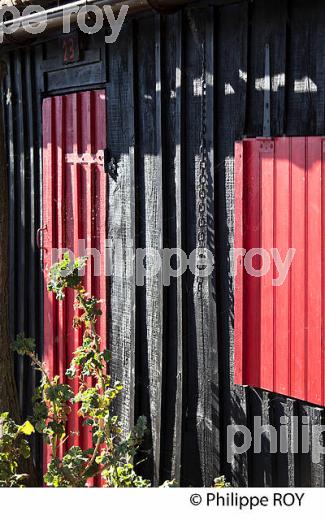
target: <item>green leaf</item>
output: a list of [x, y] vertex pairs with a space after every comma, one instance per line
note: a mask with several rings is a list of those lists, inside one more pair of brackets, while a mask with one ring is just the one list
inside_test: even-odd
[[34, 353], [36, 348], [35, 341], [33, 338], [26, 338], [23, 333], [16, 335], [16, 339], [11, 346], [11, 349], [21, 355], [29, 355]]
[[19, 427], [18, 432], [18, 433], [22, 433], [26, 435], [30, 435], [35, 432], [35, 430], [32, 424], [28, 421], [27, 420], [24, 424]]
[[116, 381], [114, 385], [115, 391], [116, 389], [119, 393], [123, 388], [123, 386], [121, 382], [117, 381]]
[[111, 358], [111, 354], [109, 350], [105, 349], [107, 350], [103, 351], [103, 357], [106, 362], [109, 362]]
[[30, 456], [30, 448], [28, 443], [26, 439], [23, 439], [24, 442], [21, 443], [20, 449], [21, 455], [22, 455], [24, 459], [28, 459]]

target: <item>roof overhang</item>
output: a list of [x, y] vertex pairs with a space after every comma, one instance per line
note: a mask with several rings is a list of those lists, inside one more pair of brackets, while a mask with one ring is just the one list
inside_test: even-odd
[[[103, 11], [106, 6], [111, 7], [115, 16], [117, 16], [123, 6], [128, 6], [128, 14], [140, 13], [149, 10], [153, 10], [163, 14], [169, 14], [175, 12], [187, 4], [202, 6], [206, 3], [210, 5], [220, 5], [239, 2], [242, 0], [210, 0], [209, 2], [189, 0], [127, 0], [123, 1], [119, 0], [75, 0], [75, 1], [53, 6], [53, 0], [0, 0], [0, 10], [5, 8], [13, 11], [12, 18], [0, 23], [0, 32], [3, 44], [21, 43], [36, 38], [35, 34], [32, 34], [25, 29], [28, 24], [40, 24], [46, 22], [45, 34], [63, 27], [64, 16], [69, 16], [71, 25], [75, 24], [77, 20], [77, 12], [83, 7], [98, 7]], [[34, 5], [35, 8], [40, 8], [39, 12], [32, 12], [26, 15], [25, 12], [27, 6], [31, 12]]]

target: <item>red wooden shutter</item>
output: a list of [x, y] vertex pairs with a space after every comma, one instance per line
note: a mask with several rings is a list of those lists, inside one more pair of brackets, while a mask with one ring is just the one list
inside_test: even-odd
[[[85, 279], [86, 291], [103, 300], [101, 307], [103, 314], [98, 323], [98, 331], [102, 339], [102, 348], [106, 347], [107, 340], [106, 321], [105, 233], [107, 189], [106, 180], [107, 176], [104, 171], [104, 150], [106, 146], [106, 115], [105, 90], [95, 90], [89, 92], [46, 98], [43, 103], [43, 227], [44, 267], [44, 359], [52, 376], [58, 374], [62, 382], [66, 381], [65, 372], [70, 362], [73, 352], [81, 343], [81, 333], [72, 328], [74, 291], [67, 291], [66, 298], [63, 302], [57, 302], [53, 294], [47, 293], [47, 271], [52, 263], [52, 248], [68, 248], [77, 256], [81, 254], [82, 240], [87, 249], [94, 248], [100, 253], [96, 261], [100, 261], [100, 276], [94, 276], [94, 257], [88, 261]], [[79, 445], [85, 449], [91, 447], [91, 433], [89, 428], [82, 425], [75, 406], [69, 420], [69, 430], [80, 433], [69, 437], [62, 449], [61, 453], [73, 445]], [[48, 463], [49, 453], [46, 447], [44, 464]]]
[[[235, 158], [235, 254], [237, 273], [235, 279], [235, 382], [272, 391], [320, 405], [325, 406], [324, 377], [324, 341], [325, 247], [324, 234], [325, 228], [324, 137], [295, 137], [270, 139], [249, 139], [236, 143]], [[281, 286], [273, 284], [278, 277], [278, 269], [270, 252], [275, 248], [283, 261], [290, 248], [296, 249], [290, 268]], [[252, 276], [250, 266], [256, 269], [267, 266], [267, 253], [270, 261], [270, 269], [262, 276]], [[257, 255], [251, 260], [254, 248], [263, 248], [264, 265], [261, 256]], [[246, 250], [245, 257], [238, 257], [240, 247]]]

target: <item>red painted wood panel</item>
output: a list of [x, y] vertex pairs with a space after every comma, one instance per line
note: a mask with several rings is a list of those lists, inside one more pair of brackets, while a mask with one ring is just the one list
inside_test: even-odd
[[305, 365], [305, 299], [306, 299], [304, 278], [305, 266], [305, 215], [306, 211], [305, 204], [306, 184], [305, 179], [306, 175], [305, 166], [305, 138], [295, 138], [291, 143], [291, 208], [289, 209], [291, 221], [291, 243], [295, 244], [296, 250], [295, 256], [290, 271], [290, 280], [291, 282], [290, 293], [291, 302], [290, 307], [290, 324], [291, 337], [290, 353], [291, 391], [298, 399], [304, 399], [306, 390]]
[[[44, 285], [46, 289], [48, 269], [53, 262], [53, 248], [67, 248], [76, 256], [87, 254], [89, 258], [84, 280], [87, 292], [101, 299], [103, 315], [98, 324], [98, 329], [102, 339], [102, 349], [106, 348], [108, 340], [106, 322], [106, 299], [107, 289], [105, 271], [105, 228], [107, 208], [107, 176], [104, 171], [103, 161], [93, 163], [80, 161], [81, 154], [94, 154], [106, 148], [106, 113], [105, 90], [77, 93], [44, 99], [43, 106], [43, 224], [47, 228], [43, 233], [44, 261]], [[81, 342], [81, 331], [72, 329], [74, 292], [68, 290], [65, 301], [59, 302], [44, 289], [44, 359], [52, 376], [58, 374], [62, 382], [66, 381], [65, 371], [68, 367], [74, 351]], [[75, 404], [69, 418], [68, 429], [73, 432], [61, 448], [61, 454], [72, 445], [79, 445], [85, 449], [91, 446], [92, 441], [90, 429], [82, 426], [81, 419], [77, 416], [78, 408]], [[89, 479], [88, 485], [100, 486], [100, 480]], [[44, 463], [48, 462], [50, 453], [45, 446]], [[74, 392], [78, 390], [76, 384], [72, 382]]]
[[[286, 159], [290, 156], [289, 140], [278, 140], [274, 153], [274, 173], [273, 178], [274, 188], [273, 221], [274, 223], [273, 228], [274, 230], [272, 244], [276, 249], [276, 253], [281, 260], [285, 259], [290, 245], [290, 225], [291, 185], [291, 162]], [[289, 362], [290, 348], [290, 326], [289, 319], [290, 307], [289, 303], [290, 281], [290, 272], [281, 285], [277, 286], [272, 286], [272, 279], [277, 279], [278, 273], [275, 263], [273, 262], [270, 269], [271, 275], [271, 285], [274, 297], [274, 332], [273, 334], [275, 341], [283, 347], [277, 350], [272, 344], [272, 352], [274, 352], [273, 382], [273, 386], [276, 392], [281, 393], [287, 393], [290, 383], [290, 366]], [[287, 323], [287, 327], [282, 325]]]
[[308, 348], [307, 365], [307, 400], [316, 403], [320, 402], [324, 398], [321, 394], [322, 379], [321, 362], [321, 301], [322, 297], [321, 274], [321, 163], [321, 155], [322, 143], [319, 138], [308, 138], [307, 143], [306, 206], [306, 213], [307, 227], [306, 231], [307, 255], [307, 263], [305, 271], [305, 278], [307, 289], [307, 312], [306, 331], [307, 335], [306, 342]]
[[[273, 247], [274, 237], [274, 229], [275, 223], [274, 219], [270, 219], [270, 208], [274, 208], [275, 199], [276, 197], [274, 181], [274, 150], [273, 143], [269, 142], [261, 142], [259, 146], [259, 169], [254, 174], [260, 178], [260, 213], [259, 240], [263, 247], [263, 255], [256, 255], [261, 259], [258, 266], [262, 275], [261, 278], [256, 277], [260, 282], [260, 293], [259, 297], [260, 311], [260, 379], [268, 388], [274, 386], [274, 355], [273, 348], [274, 344], [274, 313], [275, 307], [273, 286], [272, 285], [273, 271], [270, 265], [269, 255], [267, 252]], [[261, 246], [256, 245], [257, 248]], [[270, 327], [271, 322], [273, 326]]]
[[235, 383], [257, 387], [323, 406], [325, 405], [324, 380], [325, 361], [324, 356], [324, 334], [325, 246], [324, 235], [325, 217], [324, 156], [325, 137], [294, 137], [269, 139], [246, 139], [236, 144], [235, 151], [235, 329]]
[[234, 376], [236, 381], [241, 381], [244, 369], [243, 348], [243, 335], [244, 331], [243, 326], [243, 305], [244, 301], [243, 296], [243, 279], [244, 263], [243, 258], [239, 250], [243, 239], [243, 142], [235, 142], [235, 155], [236, 159], [235, 166], [235, 205], [236, 209], [235, 230], [235, 236], [238, 242], [239, 243], [235, 243], [235, 247], [238, 247], [238, 255], [233, 257], [236, 281], [235, 288], [234, 311], [236, 318], [235, 339], [234, 339], [236, 347], [235, 354]]

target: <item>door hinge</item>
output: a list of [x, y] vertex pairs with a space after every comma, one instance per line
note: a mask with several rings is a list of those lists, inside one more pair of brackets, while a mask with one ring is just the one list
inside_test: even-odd
[[99, 150], [96, 154], [86, 153], [79, 154], [77, 153], [67, 153], [65, 156], [65, 161], [66, 163], [75, 164], [95, 164], [104, 165], [104, 152], [103, 150]]

